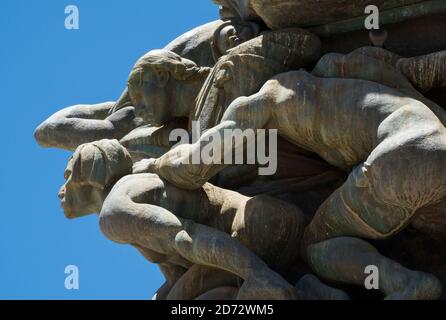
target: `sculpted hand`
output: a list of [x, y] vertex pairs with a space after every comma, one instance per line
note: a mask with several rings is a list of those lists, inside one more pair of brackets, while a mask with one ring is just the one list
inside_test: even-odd
[[134, 107], [130, 106], [119, 110], [112, 114], [105, 119], [112, 123], [115, 129], [124, 132], [124, 134], [128, 133], [136, 127], [141, 125], [142, 121], [135, 117]]
[[184, 144], [173, 149], [158, 159], [152, 162], [147, 164], [151, 173], [155, 173], [180, 188], [188, 190], [195, 190], [200, 188], [214, 175], [211, 174], [209, 169], [215, 168], [217, 166], [209, 166], [202, 164], [192, 164], [192, 157], [194, 145]]
[[156, 159], [152, 159], [144, 159], [140, 161], [135, 163], [133, 166], [133, 174], [150, 173], [156, 173], [155, 170], [155, 165]]

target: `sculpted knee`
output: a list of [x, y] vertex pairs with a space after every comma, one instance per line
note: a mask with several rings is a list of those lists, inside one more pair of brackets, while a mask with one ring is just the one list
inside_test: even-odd
[[444, 127], [438, 121], [435, 123], [427, 123], [422, 127], [404, 131], [398, 135], [392, 136], [382, 143], [372, 154], [369, 160], [372, 164], [371, 176], [374, 182], [373, 190], [377, 197], [387, 203], [392, 203], [412, 210], [416, 210], [435, 203], [444, 198], [446, 194], [446, 168], [444, 164], [446, 160], [446, 143]]
[[124, 244], [128, 244], [133, 242], [133, 232], [131, 232], [131, 216], [130, 214], [123, 204], [122, 198], [118, 195], [114, 194], [110, 194], [104, 203], [100, 214], [99, 219], [100, 228], [103, 234], [109, 239], [115, 242]]
[[[192, 237], [197, 234], [197, 230], [198, 226], [195, 222], [188, 220], [183, 220], [182, 223], [181, 229], [177, 229], [172, 235], [174, 236], [174, 241], [175, 247], [178, 252], [184, 256], [188, 256], [193, 254], [193, 241]], [[213, 242], [213, 237], [206, 239], [201, 239], [208, 242]]]
[[181, 252], [184, 252], [189, 251], [190, 247], [192, 243], [192, 239], [188, 233], [184, 230], [178, 233], [175, 238], [175, 245], [177, 249]]

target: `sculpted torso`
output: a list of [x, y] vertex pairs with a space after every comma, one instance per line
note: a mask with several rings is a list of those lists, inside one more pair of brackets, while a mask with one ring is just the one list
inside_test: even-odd
[[398, 134], [396, 125], [389, 131], [390, 123], [385, 122], [392, 122], [391, 115], [398, 112], [404, 117], [405, 126], [419, 127], [420, 113], [427, 116], [426, 121], [430, 121], [434, 124], [442, 125], [432, 112], [429, 120], [429, 110], [421, 102], [406, 97], [396, 90], [373, 82], [363, 80], [318, 78], [304, 71], [279, 75], [265, 85], [260, 94], [270, 97], [273, 105], [271, 119], [268, 126], [272, 128], [277, 128], [280, 134], [297, 145], [318, 154], [329, 163], [337, 167], [348, 170], [354, 166], [366, 160], [374, 148], [385, 138], [390, 134]]
[[[183, 283], [202, 275], [192, 266], [197, 265], [213, 269], [220, 286], [228, 285], [233, 286], [237, 277], [244, 280], [243, 286], [236, 290], [240, 298], [293, 298], [296, 294], [295, 289], [273, 270], [285, 270], [300, 256], [300, 250], [292, 249], [300, 246], [306, 221], [302, 213], [297, 207], [273, 198], [262, 196], [250, 198], [231, 191], [223, 190], [208, 184], [198, 191], [182, 190], [152, 174], [130, 174], [132, 165], [130, 154], [115, 140], [102, 140], [80, 146], [70, 160], [65, 173], [66, 181], [59, 194], [66, 216], [72, 219], [98, 212], [101, 229], [108, 238], [116, 242], [135, 246], [149, 261], [159, 264], [166, 276], [168, 291], [189, 287]], [[212, 281], [195, 287], [199, 291], [207, 285], [213, 290]], [[222, 272], [226, 272], [226, 276], [220, 277]]]
[[[254, 129], [268, 128], [277, 129], [278, 133], [294, 144], [319, 155], [328, 162], [350, 173], [348, 180], [323, 203], [305, 232], [306, 254], [314, 271], [325, 278], [335, 280], [341, 278], [348, 282], [360, 284], [365, 266], [372, 261], [383, 266], [385, 282], [383, 292], [391, 299], [437, 295], [440, 291], [438, 281], [428, 275], [414, 273], [380, 255], [374, 248], [358, 238], [386, 239], [404, 229], [422, 208], [438, 203], [446, 198], [446, 130], [443, 124], [445, 112], [426, 99], [417, 97], [412, 86], [407, 81], [402, 84], [398, 82], [398, 71], [390, 64], [382, 64], [369, 60], [372, 69], [359, 69], [356, 64], [348, 65], [348, 58], [344, 67], [339, 68], [336, 77], [330, 77], [332, 69], [316, 77], [305, 71], [297, 71], [281, 74], [268, 81], [259, 92], [251, 96], [238, 98], [229, 106], [219, 125], [204, 133], [196, 144], [181, 146], [149, 164], [148, 171], [156, 173], [174, 184], [186, 189], [196, 189], [221, 169], [221, 165], [209, 164], [190, 165], [185, 159], [189, 159], [194, 151], [206, 147], [221, 148], [221, 155], [242, 145], [226, 142], [224, 132], [229, 129]], [[379, 80], [378, 68], [392, 70], [385, 86], [372, 80]], [[404, 278], [411, 284], [402, 289], [393, 279], [400, 276]], [[440, 53], [435, 60], [445, 62], [444, 54]], [[355, 272], [351, 273], [346, 261], [357, 268]], [[344, 260], [335, 255], [348, 253]]]
[[[162, 50], [151, 51], [138, 60], [130, 74], [127, 88], [118, 102], [70, 107], [55, 114], [36, 130], [36, 137], [40, 144], [75, 151], [65, 173], [66, 182], [59, 194], [66, 216], [71, 219], [98, 212], [102, 233], [112, 241], [133, 246], [148, 260], [159, 265], [167, 281], [158, 292], [158, 299], [213, 297], [219, 299], [294, 299], [304, 297], [308, 290], [323, 298], [347, 298], [344, 293], [304, 277], [294, 286], [303, 266], [328, 283], [364, 286], [366, 266], [378, 266], [380, 273], [380, 289], [387, 299], [437, 299], [441, 293], [441, 284], [435, 276], [421, 271], [413, 271], [380, 253], [366, 239], [385, 240], [405, 229], [422, 213], [422, 218], [433, 224], [445, 218], [441, 211], [428, 209], [446, 203], [446, 112], [421, 94], [446, 85], [446, 51], [415, 58], [404, 58], [380, 48], [360, 48], [347, 55], [332, 53], [320, 58], [322, 45], [318, 37], [303, 29], [260, 30], [265, 27], [242, 19], [254, 16], [245, 4], [250, 1], [216, 1], [224, 3], [222, 15], [238, 12], [238, 19], [219, 21], [200, 27], [181, 37]], [[193, 151], [211, 147], [222, 155], [239, 147], [243, 142], [222, 143], [226, 129], [275, 129], [293, 150], [289, 154], [303, 153], [308, 161], [298, 161], [293, 168], [281, 163], [287, 173], [284, 182], [277, 182], [276, 198], [263, 195], [250, 197], [214, 186], [208, 181], [219, 173], [213, 183], [219, 183], [227, 164], [191, 164], [179, 160], [189, 158]], [[255, 10], [271, 29], [296, 18], [279, 10], [277, 4], [265, 11], [268, 1], [251, 1]], [[197, 120], [203, 133], [199, 141], [171, 149], [175, 143], [168, 138], [173, 129], [182, 129], [189, 135], [192, 122]], [[305, 192], [314, 193], [319, 202], [304, 214], [296, 205], [278, 199], [286, 188], [289, 197], [301, 197], [310, 202]], [[227, 187], [235, 190], [247, 182], [267, 193], [266, 180], [237, 178], [237, 182]], [[331, 168], [340, 174], [337, 182], [325, 180], [324, 171]], [[290, 172], [300, 166], [303, 184], [294, 184]], [[323, 169], [310, 171], [311, 160], [324, 163]], [[245, 175], [239, 166], [233, 166], [233, 175]]]

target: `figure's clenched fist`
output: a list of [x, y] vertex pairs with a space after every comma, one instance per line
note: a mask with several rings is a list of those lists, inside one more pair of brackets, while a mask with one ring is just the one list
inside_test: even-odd
[[156, 173], [155, 165], [156, 159], [150, 158], [152, 159], [144, 159], [140, 161], [135, 163], [133, 166], [133, 174], [152, 173]]
[[135, 164], [133, 173], [153, 173], [158, 175], [178, 187], [187, 190], [195, 190], [200, 188], [212, 177], [217, 173], [216, 169], [221, 170], [220, 166], [210, 165], [206, 165], [198, 161], [198, 163], [193, 163], [193, 156], [195, 145], [185, 144], [177, 147], [171, 150], [158, 159], [154, 159], [144, 160]]

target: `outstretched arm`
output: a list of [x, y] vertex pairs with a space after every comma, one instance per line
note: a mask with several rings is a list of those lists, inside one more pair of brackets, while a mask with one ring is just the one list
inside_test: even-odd
[[[196, 143], [189, 145], [181, 145], [151, 163], [148, 169], [149, 172], [155, 173], [164, 178], [178, 187], [191, 190], [197, 189], [204, 185], [211, 178], [230, 164], [224, 158], [232, 160], [232, 157], [228, 156], [240, 152], [244, 147], [247, 141], [242, 137], [255, 138], [256, 130], [264, 128], [271, 119], [272, 111], [271, 95], [269, 93], [268, 85], [258, 93], [249, 97], [241, 97], [235, 100], [226, 111], [220, 124], [204, 133]], [[212, 153], [211, 159], [204, 158]], [[214, 150], [211, 152], [206, 152], [210, 150]]]
[[131, 153], [133, 161], [138, 161], [142, 159], [158, 158], [170, 150], [178, 141], [170, 141], [169, 137], [171, 132], [176, 129], [187, 129], [187, 121], [172, 121], [168, 124], [161, 127], [153, 127], [150, 125], [146, 125], [136, 128], [120, 140], [120, 143]]
[[138, 125], [134, 113], [134, 107], [127, 107], [109, 115], [110, 110], [114, 107], [115, 102], [108, 102], [95, 105], [77, 105], [61, 110], [42, 123], [35, 131], [35, 137], [38, 143], [44, 147], [54, 147], [69, 150], [75, 150], [79, 145], [103, 139], [120, 139]]
[[[147, 185], [129, 178], [117, 184], [105, 201], [100, 216], [101, 229], [108, 238], [119, 243], [132, 244], [158, 252], [172, 259], [177, 255], [192, 263], [212, 267], [233, 273], [246, 281], [241, 290], [245, 297], [276, 298], [282, 299], [293, 298], [294, 290], [282, 277], [273, 271], [257, 256], [238, 241], [231, 238], [231, 236], [216, 229], [196, 223], [194, 221], [180, 218], [173, 213], [155, 204], [140, 203], [147, 200]], [[152, 198], [151, 203], [155, 202]]]

